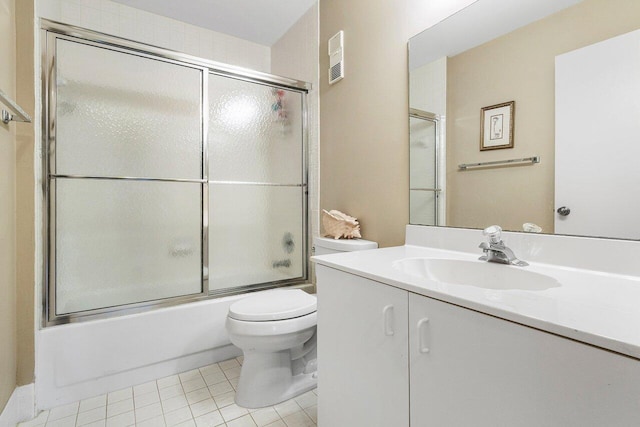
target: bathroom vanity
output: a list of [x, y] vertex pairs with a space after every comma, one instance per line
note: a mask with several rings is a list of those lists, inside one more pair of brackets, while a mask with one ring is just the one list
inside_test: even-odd
[[[629, 426], [639, 424], [640, 412], [640, 275], [616, 275], [607, 271], [610, 260], [595, 261], [588, 252], [595, 245], [616, 245], [615, 241], [555, 236], [509, 235], [504, 239], [530, 267], [517, 267], [479, 262], [477, 245], [483, 239], [480, 231], [408, 226], [406, 246], [353, 253], [316, 257], [318, 297], [319, 425], [324, 426]], [[569, 253], [550, 263], [555, 251]], [[586, 270], [581, 262], [599, 270]]]

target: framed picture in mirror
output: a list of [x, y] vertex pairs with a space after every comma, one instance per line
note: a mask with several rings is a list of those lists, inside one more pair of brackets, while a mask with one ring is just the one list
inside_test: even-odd
[[514, 148], [514, 130], [515, 108], [515, 101], [511, 101], [503, 103], [481, 108], [481, 115], [480, 151], [510, 148]]

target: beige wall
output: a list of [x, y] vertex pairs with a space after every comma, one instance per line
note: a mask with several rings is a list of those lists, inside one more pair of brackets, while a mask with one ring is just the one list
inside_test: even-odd
[[[0, 413], [16, 386], [33, 382], [34, 368], [34, 258], [35, 254], [34, 239], [34, 145], [33, 125], [11, 122], [6, 125], [0, 122]], [[17, 101], [20, 106], [33, 116], [34, 102], [34, 89], [33, 0], [0, 0], [0, 65], [0, 89]]]
[[[521, 230], [523, 222], [535, 222], [546, 232], [553, 232], [554, 209], [554, 56], [636, 29], [640, 27], [640, 2], [625, 0], [585, 0], [584, 2], [481, 46], [451, 58], [448, 63], [447, 148], [448, 225], [481, 228], [496, 223], [509, 230]], [[515, 147], [511, 149], [479, 152], [479, 128], [481, 107], [516, 100], [515, 125]], [[457, 164], [525, 157], [541, 155], [541, 163], [537, 165], [458, 172]]]
[[[360, 219], [364, 239], [376, 240], [382, 247], [404, 244], [404, 227], [408, 222], [408, 146], [407, 1], [329, 0], [320, 0], [320, 194], [320, 208], [341, 210]], [[328, 59], [327, 40], [340, 30], [344, 30], [345, 50], [345, 78], [330, 87], [327, 80]]]
[[[15, 232], [15, 184], [16, 180], [15, 159], [15, 150], [16, 142], [15, 133], [16, 123], [10, 123], [6, 125], [0, 122], [0, 409], [4, 408], [16, 385], [17, 359], [17, 341], [16, 337], [17, 325], [16, 311]], [[15, 45], [14, 0], [0, 0], [0, 69], [0, 89], [15, 100], [16, 85], [15, 80]]]
[[[35, 352], [34, 348], [35, 270], [35, 234], [36, 230], [34, 206], [36, 191], [34, 176], [34, 128], [35, 124], [16, 124], [16, 238], [17, 322], [17, 344], [18, 360], [17, 385], [24, 385], [34, 381]], [[17, 62], [16, 95], [17, 102], [31, 117], [35, 117], [34, 56], [34, 0], [18, 0], [16, 4], [16, 58]]]

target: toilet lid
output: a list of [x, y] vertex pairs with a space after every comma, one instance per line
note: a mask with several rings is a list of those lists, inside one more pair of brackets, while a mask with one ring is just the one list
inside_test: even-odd
[[317, 308], [317, 302], [316, 297], [298, 289], [294, 289], [280, 290], [276, 289], [244, 298], [231, 305], [229, 311], [229, 317], [237, 320], [252, 321], [268, 321], [289, 319], [306, 315], [315, 312]]

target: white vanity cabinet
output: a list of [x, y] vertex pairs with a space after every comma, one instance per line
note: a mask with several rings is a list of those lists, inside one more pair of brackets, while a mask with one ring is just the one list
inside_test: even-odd
[[318, 265], [316, 271], [318, 283], [318, 416], [320, 426], [331, 427], [400, 427], [409, 425], [408, 328], [408, 292], [333, 269]]
[[577, 426], [640, 426], [640, 361], [591, 346], [454, 305], [411, 293], [409, 297], [410, 377], [411, 427], [442, 426]]
[[317, 273], [318, 283], [319, 427], [358, 427], [541, 426], [640, 426], [640, 361], [605, 350], [357, 276], [318, 264]]

